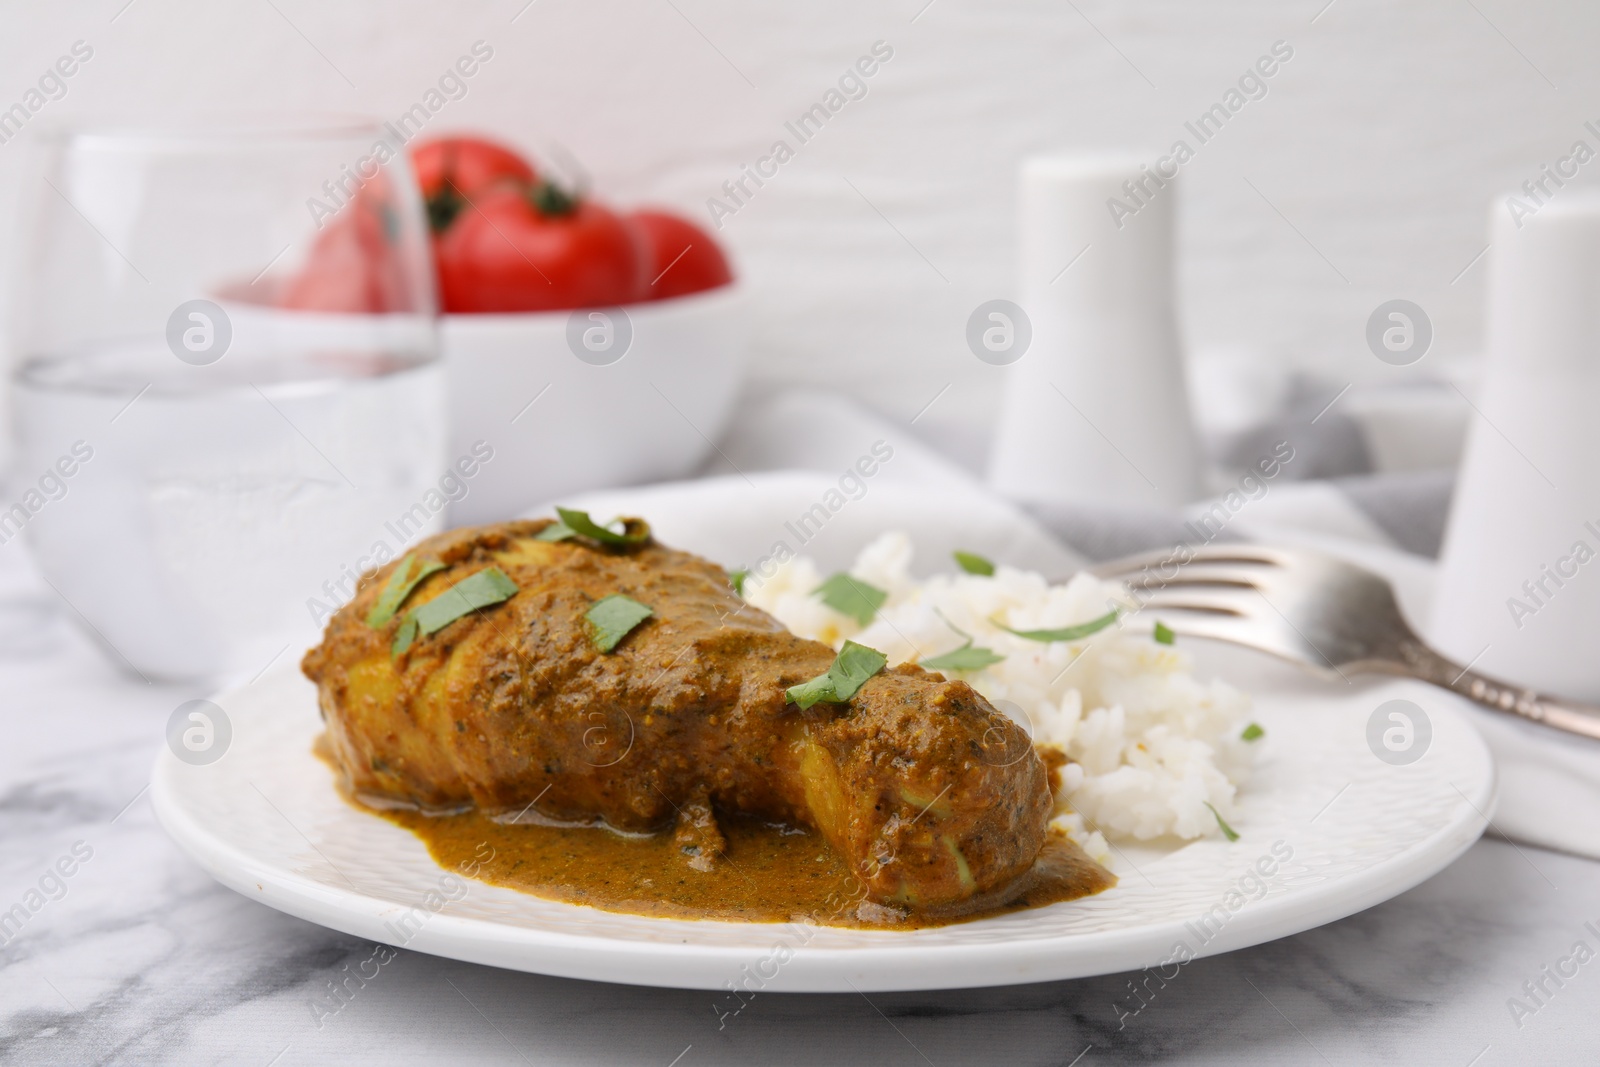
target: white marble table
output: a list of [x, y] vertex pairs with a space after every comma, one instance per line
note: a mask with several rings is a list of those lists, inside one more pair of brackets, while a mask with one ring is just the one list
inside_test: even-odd
[[[1129, 975], [996, 989], [875, 995], [761, 995], [720, 1030], [711, 993], [611, 986], [505, 972], [402, 951], [334, 1015], [318, 1019], [310, 1004], [371, 955], [375, 946], [272, 911], [215, 884], [172, 845], [154, 819], [144, 788], [168, 715], [196, 689], [129, 682], [70, 623], [65, 609], [12, 568], [0, 570], [0, 842], [0, 913], [46, 884], [25, 924], [0, 934], [0, 1064], [182, 1063], [276, 1064], [488, 1062], [514, 1064], [935, 1064], [1264, 1063], [1551, 1064], [1600, 1062], [1600, 957], [1558, 985], [1544, 975], [1581, 940], [1600, 953], [1600, 882], [1600, 864], [1487, 839], [1433, 880], [1380, 907], [1297, 937], [1193, 964], [1120, 1029], [1114, 1002], [1128, 997]], [[1519, 1021], [1507, 1001], [1541, 979], [1547, 990]]]

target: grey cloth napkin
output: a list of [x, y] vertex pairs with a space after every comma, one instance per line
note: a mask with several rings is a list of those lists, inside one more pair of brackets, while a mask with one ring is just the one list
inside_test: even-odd
[[[1359, 418], [1336, 409], [1317, 415], [1329, 397], [1309, 388], [1281, 419], [1213, 445], [1211, 451], [1221, 467], [1250, 468], [1254, 457], [1269, 454], [1277, 442], [1290, 441], [1296, 453], [1261, 499], [1251, 499], [1239, 513], [1240, 524], [1225, 527], [1208, 540], [1240, 540], [1249, 523], [1307, 527], [1429, 558], [1439, 554], [1454, 481], [1454, 469], [1374, 470], [1374, 450], [1361, 443], [1365, 431]], [[920, 441], [912, 431], [833, 395], [810, 390], [794, 390], [758, 399], [742, 407], [702, 474], [734, 474], [783, 469], [845, 470], [877, 440], [891, 444], [896, 457], [883, 467], [888, 480], [926, 485], [943, 481], [983, 490], [979, 476]], [[1093, 505], [1032, 501], [1021, 504], [1044, 528], [1092, 562], [1196, 540], [1194, 517], [1206, 509], [1205, 502], [1182, 512], [1131, 508], [1111, 502]], [[1230, 480], [1222, 474], [1219, 489]]]
[[[1420, 557], [1438, 558], [1454, 484], [1453, 470], [1429, 470], [1369, 473], [1331, 479], [1320, 484], [1341, 497], [1351, 511], [1365, 517], [1373, 526], [1373, 539]], [[1049, 531], [1095, 562], [1194, 540], [1194, 527], [1182, 514], [1156, 509], [1131, 509], [1114, 505], [1090, 506], [1049, 502], [1027, 502], [1022, 505]], [[1224, 528], [1211, 541], [1239, 541], [1243, 535]]]

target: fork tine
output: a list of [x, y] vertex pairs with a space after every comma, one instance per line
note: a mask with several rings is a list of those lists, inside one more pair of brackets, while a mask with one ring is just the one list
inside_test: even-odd
[[1251, 629], [1248, 621], [1230, 615], [1193, 614], [1189, 615], [1163, 615], [1161, 621], [1178, 636], [1213, 639], [1245, 644], [1254, 644], [1258, 634]]
[[1287, 564], [1291, 554], [1283, 550], [1241, 543], [1229, 543], [1218, 545], [1209, 544], [1188, 549], [1188, 560], [1183, 560], [1183, 549], [1177, 547], [1138, 554], [1098, 564], [1090, 570], [1095, 576], [1108, 579], [1155, 570], [1170, 570], [1175, 567], [1181, 571], [1198, 564], [1208, 563], [1253, 566], [1279, 567]]
[[1176, 573], [1156, 571], [1129, 574], [1121, 579], [1129, 588], [1135, 589], [1210, 585], [1223, 587], [1258, 588], [1265, 586], [1270, 572], [1267, 568], [1219, 562], [1196, 562], [1176, 569]]
[[1141, 611], [1184, 611], [1247, 618], [1255, 614], [1253, 610], [1257, 599], [1243, 589], [1228, 590], [1212, 588], [1186, 588], [1166, 590], [1156, 589], [1135, 597]]
[[1295, 551], [1276, 546], [1269, 546], [1243, 542], [1226, 542], [1222, 543], [1208, 543], [1190, 548], [1191, 561], [1197, 562], [1230, 560], [1240, 562], [1279, 566], [1283, 565], [1295, 555]]
[[1331, 676], [1335, 670], [1322, 661], [1313, 661], [1279, 629], [1260, 626], [1255, 620], [1222, 614], [1181, 614], [1163, 615], [1161, 620], [1177, 637], [1221, 641], [1266, 653], [1296, 664], [1318, 675]]

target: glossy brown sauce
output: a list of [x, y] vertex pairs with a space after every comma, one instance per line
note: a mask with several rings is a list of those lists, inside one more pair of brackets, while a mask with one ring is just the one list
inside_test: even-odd
[[1117, 880], [1066, 837], [1051, 833], [1031, 871], [1002, 892], [965, 903], [959, 911], [911, 914], [865, 901], [859, 881], [818, 833], [735, 815], [717, 816], [728, 848], [710, 870], [693, 870], [670, 830], [650, 835], [625, 835], [599, 825], [568, 826], [528, 821], [504, 822], [475, 811], [437, 816], [414, 810], [371, 807], [349, 797], [354, 804], [415, 833], [442, 867], [539, 897], [624, 913], [667, 918], [749, 922], [803, 922], [841, 927], [906, 929], [943, 925], [1081, 898], [1110, 888]]

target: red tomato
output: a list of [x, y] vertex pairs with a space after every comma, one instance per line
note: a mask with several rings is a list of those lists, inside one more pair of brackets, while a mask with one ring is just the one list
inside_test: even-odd
[[415, 310], [403, 264], [394, 247], [398, 219], [381, 186], [367, 186], [324, 225], [304, 265], [288, 282], [277, 301], [281, 306], [300, 310], [351, 313], [382, 313]]
[[648, 281], [644, 274], [645, 259], [638, 232], [613, 212], [591, 201], [576, 199], [547, 183], [529, 191], [510, 187], [494, 188], [475, 198], [437, 242], [442, 309], [454, 313], [524, 312], [616, 305], [631, 301]]
[[698, 226], [676, 215], [650, 210], [639, 210], [627, 218], [642, 234], [647, 251], [646, 285], [639, 299], [654, 300], [688, 294], [729, 284], [734, 278], [729, 264], [715, 240]]
[[509, 184], [527, 187], [535, 185], [538, 179], [532, 166], [514, 151], [494, 142], [475, 137], [452, 137], [424, 142], [411, 151], [411, 160], [435, 232], [443, 232], [459, 214], [466, 200], [475, 200], [479, 194], [498, 184]]

